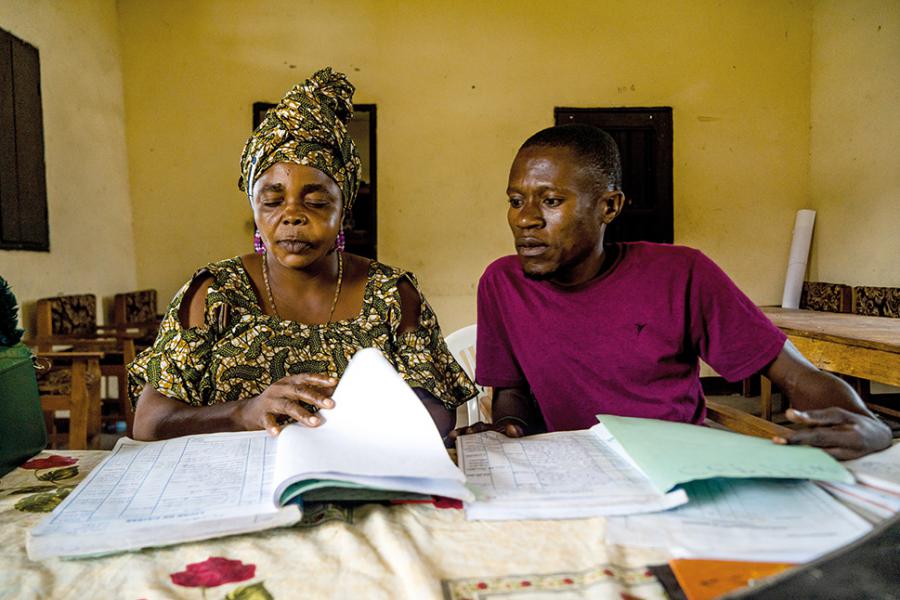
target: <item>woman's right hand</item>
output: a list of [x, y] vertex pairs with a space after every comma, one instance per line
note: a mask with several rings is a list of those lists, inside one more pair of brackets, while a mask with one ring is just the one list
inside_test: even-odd
[[303, 373], [287, 376], [273, 383], [259, 395], [246, 401], [241, 410], [240, 420], [246, 430], [266, 429], [271, 435], [277, 435], [283, 426], [283, 418], [289, 418], [308, 427], [317, 427], [325, 421], [320, 414], [313, 414], [304, 407], [303, 403], [316, 406], [320, 409], [332, 409], [335, 405], [332, 396], [338, 380], [324, 374], [314, 373]]

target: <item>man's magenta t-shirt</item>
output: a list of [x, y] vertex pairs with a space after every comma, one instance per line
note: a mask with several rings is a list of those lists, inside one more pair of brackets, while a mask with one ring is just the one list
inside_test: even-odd
[[488, 267], [479, 281], [476, 362], [476, 380], [480, 385], [496, 387], [529, 386], [539, 406], [549, 431], [580, 429], [596, 424], [595, 414], [611, 414], [698, 423], [705, 419], [705, 403], [699, 379], [699, 357], [730, 382], [740, 380], [762, 370], [778, 356], [786, 338], [737, 287], [721, 269], [699, 251], [687, 247], [639, 242], [619, 244], [616, 260], [604, 274], [576, 289], [563, 289], [549, 282], [526, 279], [517, 256], [502, 257]]

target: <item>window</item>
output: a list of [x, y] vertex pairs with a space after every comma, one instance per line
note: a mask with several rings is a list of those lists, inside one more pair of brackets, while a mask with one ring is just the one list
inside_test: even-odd
[[49, 234], [47, 212], [39, 59], [37, 48], [0, 29], [0, 249], [49, 251]]

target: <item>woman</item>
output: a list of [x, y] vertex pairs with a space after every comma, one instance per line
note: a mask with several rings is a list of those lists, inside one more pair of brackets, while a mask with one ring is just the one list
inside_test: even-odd
[[130, 389], [136, 404], [134, 438], [149, 440], [206, 432], [266, 429], [275, 434], [287, 419], [315, 428], [325, 421], [317, 411], [334, 407], [331, 395], [351, 356], [362, 347], [379, 347], [425, 404], [444, 436], [455, 425], [455, 407], [476, 394], [474, 386], [446, 349], [435, 317], [409, 273], [343, 251], [342, 223], [349, 215], [359, 185], [360, 161], [346, 127], [352, 115], [353, 86], [340, 74], [326, 67], [287, 93], [249, 138], [242, 153], [240, 189], [248, 194], [257, 229], [257, 252], [206, 265], [179, 291], [169, 307], [156, 342], [130, 365]]

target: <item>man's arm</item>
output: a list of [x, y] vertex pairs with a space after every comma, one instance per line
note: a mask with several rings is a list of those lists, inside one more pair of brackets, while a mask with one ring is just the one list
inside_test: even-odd
[[875, 417], [849, 385], [837, 377], [819, 370], [802, 355], [788, 339], [775, 360], [761, 372], [770, 379], [784, 392], [792, 408], [787, 413], [788, 419], [804, 427], [783, 438], [776, 438], [776, 442], [790, 444], [805, 444], [820, 447], [836, 458], [843, 460], [854, 458], [888, 447], [891, 443], [891, 433], [890, 428]]
[[529, 435], [546, 432], [546, 426], [539, 409], [529, 389], [525, 387], [513, 387], [509, 388], [494, 388], [492, 398], [492, 419], [494, 424], [499, 425], [513, 424], [521, 430], [521, 435]]
[[510, 437], [519, 437], [546, 432], [546, 426], [539, 409], [529, 389], [524, 387], [513, 387], [509, 388], [494, 388], [492, 398], [492, 424], [479, 422], [451, 431], [445, 439], [448, 446], [452, 446], [459, 435], [465, 435], [489, 431], [496, 431]]

